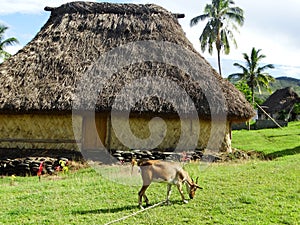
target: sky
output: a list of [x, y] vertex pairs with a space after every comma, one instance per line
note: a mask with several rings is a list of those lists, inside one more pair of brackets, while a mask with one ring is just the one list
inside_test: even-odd
[[[261, 49], [261, 53], [267, 56], [261, 64], [271, 63], [275, 65], [275, 69], [268, 70], [269, 74], [275, 77], [284, 76], [292, 77], [300, 79], [300, 46], [299, 42], [300, 34], [300, 0], [294, 0], [277, 1], [273, 0], [235, 0], [235, 5], [244, 10], [245, 24], [239, 28], [239, 33], [234, 33], [238, 46], [236, 50], [232, 43], [230, 55], [221, 54], [223, 74], [226, 78], [230, 73], [242, 72], [232, 65], [235, 62], [244, 63], [242, 54], [246, 52], [249, 56], [252, 48]], [[65, 0], [1, 0], [0, 17], [0, 23], [9, 27], [6, 33], [6, 37], [16, 37], [20, 42], [20, 44], [7, 48], [7, 51], [14, 54], [28, 43], [38, 32], [46, 22], [50, 16], [50, 12], [43, 11], [45, 6], [50, 6], [55, 7], [71, 1]], [[184, 13], [186, 18], [178, 19], [188, 38], [194, 46], [197, 51], [208, 60], [213, 67], [217, 70], [217, 61], [216, 50], [212, 56], [207, 52], [201, 52], [199, 38], [204, 28], [205, 22], [199, 22], [197, 26], [190, 27], [190, 19], [203, 13], [205, 5], [211, 3], [211, 0], [192, 1], [182, 0], [125, 0], [121, 1], [115, 0], [105, 2], [120, 3], [131, 3], [144, 4], [153, 3], [161, 6], [174, 13]]]

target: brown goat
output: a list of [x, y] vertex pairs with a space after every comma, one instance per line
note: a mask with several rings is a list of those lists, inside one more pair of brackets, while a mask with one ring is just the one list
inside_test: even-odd
[[167, 189], [167, 193], [166, 202], [168, 205], [171, 192], [171, 186], [176, 185], [181, 196], [183, 202], [188, 203], [184, 196], [182, 189], [182, 184], [185, 183], [189, 194], [190, 199], [193, 199], [195, 192], [198, 188], [203, 189], [198, 186], [197, 182], [198, 178], [197, 178], [195, 183], [190, 177], [188, 173], [177, 163], [157, 160], [143, 160], [138, 162], [139, 168], [140, 166], [143, 183], [142, 187], [138, 194], [138, 204], [142, 209], [142, 196], [148, 206], [149, 205], [149, 201], [145, 193], [146, 190], [152, 182], [164, 182], [168, 184]]

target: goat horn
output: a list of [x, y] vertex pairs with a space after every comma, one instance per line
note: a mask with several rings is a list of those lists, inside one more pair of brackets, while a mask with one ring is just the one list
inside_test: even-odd
[[195, 186], [200, 189], [204, 189], [203, 188], [196, 184]]

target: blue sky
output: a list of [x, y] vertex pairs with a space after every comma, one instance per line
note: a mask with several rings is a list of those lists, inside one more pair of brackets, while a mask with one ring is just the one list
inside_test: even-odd
[[[275, 77], [282, 76], [288, 76], [300, 79], [300, 46], [299, 42], [300, 32], [300, 0], [287, 0], [283, 1], [265, 0], [264, 1], [256, 0], [249, 1], [243, 0], [235, 0], [236, 5], [245, 10], [245, 23], [243, 27], [239, 28], [240, 32], [235, 34], [238, 46], [237, 50], [232, 46], [230, 55], [222, 55], [222, 64], [224, 77], [234, 72], [240, 72], [232, 64], [235, 62], [243, 63], [242, 53], [250, 54], [252, 47], [262, 49], [262, 53], [267, 56], [263, 63], [270, 63], [275, 64], [275, 69], [267, 71]], [[1, 0], [0, 19], [0, 23], [7, 25], [10, 29], [6, 32], [7, 37], [15, 36], [20, 42], [20, 44], [6, 49], [13, 54], [28, 43], [38, 32], [46, 22], [51, 13], [43, 10], [45, 6], [57, 6], [71, 1], [65, 0]], [[173, 12], [185, 14], [185, 18], [179, 20], [185, 32], [187, 37], [193, 44], [196, 50], [208, 60], [214, 68], [217, 68], [216, 55], [210, 55], [206, 52], [202, 54], [198, 39], [203, 29], [205, 22], [201, 23], [194, 27], [189, 27], [189, 21], [194, 17], [203, 13], [204, 5], [212, 1], [208, 0], [195, 1], [177, 0], [168, 1], [164, 0], [125, 0], [123, 1], [107, 1], [117, 3], [139, 3], [143, 4], [150, 3], [154, 3], [162, 6], [168, 10]]]

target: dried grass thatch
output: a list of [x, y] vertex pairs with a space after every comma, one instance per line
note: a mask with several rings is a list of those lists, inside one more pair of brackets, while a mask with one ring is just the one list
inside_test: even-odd
[[[158, 6], [150, 4], [146, 5], [81, 2], [71, 2], [56, 8], [45, 7], [46, 11], [51, 11], [51, 16], [36, 37], [14, 56], [0, 65], [0, 112], [28, 112], [71, 111], [77, 82], [85, 75], [89, 67], [101, 56], [115, 47], [138, 41], [163, 41], [173, 43], [195, 53], [197, 60], [202, 66], [199, 75], [204, 78], [200, 80], [193, 80], [190, 76], [174, 66], [153, 62], [144, 62], [122, 68], [108, 83], [97, 102], [96, 109], [100, 111], [110, 111], [115, 96], [123, 87], [141, 76], [145, 77], [149, 76], [168, 77], [186, 91], [194, 102], [198, 113], [201, 118], [210, 118], [211, 109], [205, 97], [207, 91], [215, 92], [214, 87], [219, 87], [223, 92], [226, 102], [226, 107], [219, 110], [226, 110], [228, 119], [232, 121], [243, 121], [252, 117], [254, 113], [252, 108], [241, 93], [231, 84], [226, 80], [222, 79], [206, 60], [195, 51], [185, 35], [177, 20], [178, 15], [173, 14]], [[132, 111], [158, 113], [176, 113], [171, 104], [159, 98], [154, 96], [137, 103]], [[177, 99], [183, 111], [186, 113], [185, 104], [181, 99]], [[206, 80], [213, 76], [216, 81], [213, 85]], [[219, 101], [217, 94], [214, 100]]]
[[300, 102], [300, 98], [297, 93], [293, 91], [292, 87], [288, 87], [281, 89], [277, 90], [271, 95], [270, 95], [262, 105], [262, 106], [266, 112], [272, 114], [277, 113], [284, 110], [288, 112], [293, 108], [294, 104], [298, 103]]

